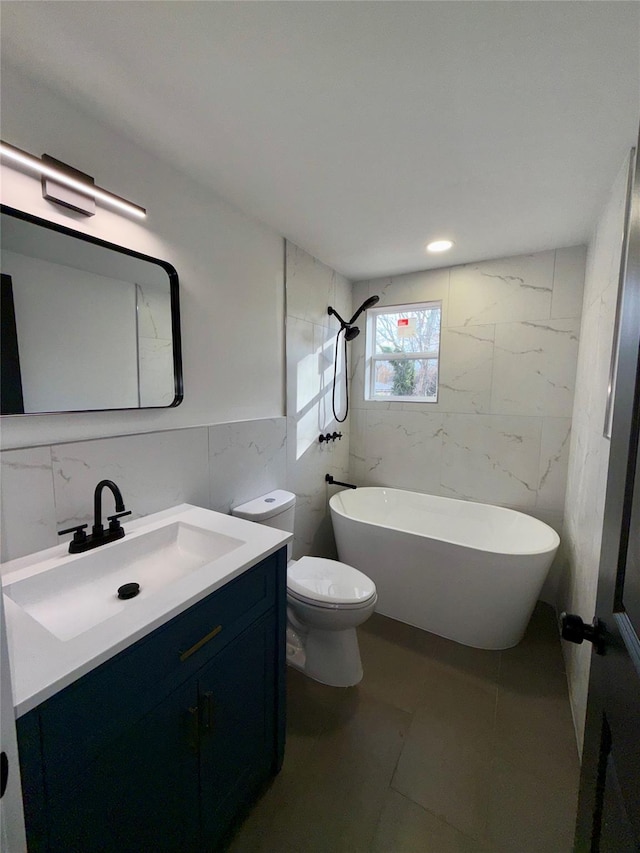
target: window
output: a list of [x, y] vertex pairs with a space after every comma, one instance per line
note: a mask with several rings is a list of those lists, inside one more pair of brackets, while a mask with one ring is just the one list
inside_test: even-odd
[[369, 309], [367, 319], [367, 371], [365, 397], [369, 400], [427, 402], [437, 402], [441, 312], [441, 302], [426, 302]]

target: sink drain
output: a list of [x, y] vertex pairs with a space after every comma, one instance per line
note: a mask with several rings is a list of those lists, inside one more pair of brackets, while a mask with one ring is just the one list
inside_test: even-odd
[[134, 597], [138, 595], [140, 591], [140, 586], [137, 582], [132, 582], [123, 585], [117, 589], [119, 599], [129, 599]]

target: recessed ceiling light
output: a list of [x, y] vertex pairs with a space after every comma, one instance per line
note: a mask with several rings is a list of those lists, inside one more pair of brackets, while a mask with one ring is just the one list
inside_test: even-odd
[[436, 253], [446, 251], [452, 248], [454, 244], [451, 240], [437, 240], [429, 243], [426, 247], [427, 251]]

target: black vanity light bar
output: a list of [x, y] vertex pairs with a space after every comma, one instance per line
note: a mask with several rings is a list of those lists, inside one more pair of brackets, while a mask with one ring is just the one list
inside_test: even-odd
[[4, 158], [36, 172], [41, 175], [80, 193], [93, 198], [98, 201], [134, 216], [142, 219], [146, 218], [146, 209], [104, 189], [88, 183], [75, 179], [61, 170], [46, 164], [40, 159], [18, 148], [0, 140], [0, 155]]

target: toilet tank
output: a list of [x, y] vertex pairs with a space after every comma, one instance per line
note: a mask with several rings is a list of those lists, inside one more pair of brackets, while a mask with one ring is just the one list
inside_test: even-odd
[[[294, 520], [296, 496], [288, 491], [278, 489], [231, 509], [231, 515], [292, 533], [294, 532]], [[292, 544], [287, 545], [287, 560], [291, 560], [292, 552]]]

